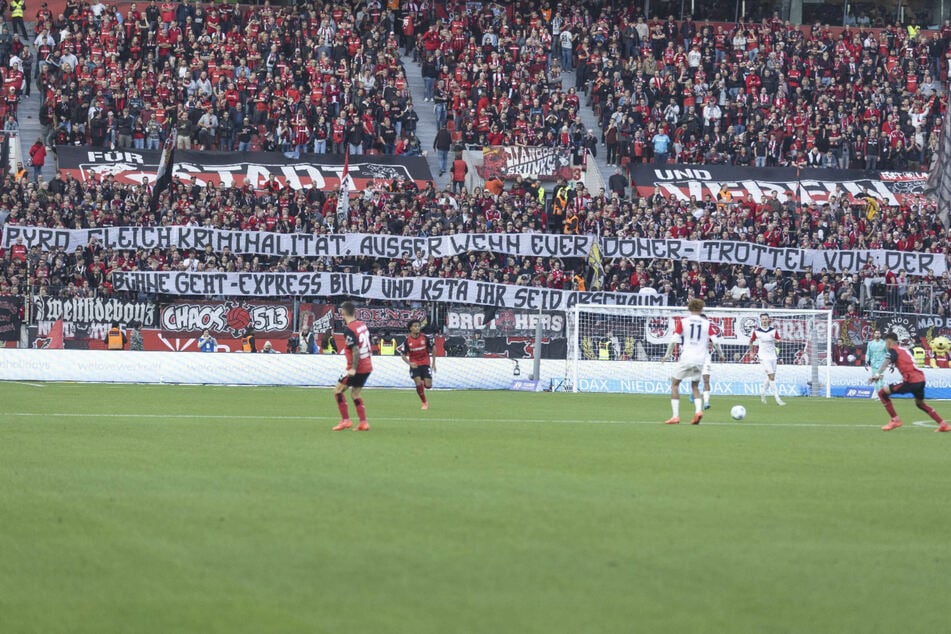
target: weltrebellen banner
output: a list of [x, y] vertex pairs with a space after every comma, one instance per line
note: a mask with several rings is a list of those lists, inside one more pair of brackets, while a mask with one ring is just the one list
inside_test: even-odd
[[[339, 187], [345, 159], [343, 154], [303, 154], [295, 159], [278, 152], [253, 152], [241, 153], [176, 150], [173, 177], [178, 180], [203, 186], [241, 187], [248, 185], [255, 190], [263, 189], [273, 176], [282, 185], [296, 190], [313, 188], [334, 190]], [[161, 151], [131, 150], [102, 151], [93, 148], [64, 146], [57, 148], [59, 170], [85, 183], [111, 176], [120, 184], [155, 183], [161, 157]], [[357, 191], [370, 187], [385, 187], [395, 180], [414, 180], [421, 189], [432, 179], [432, 173], [425, 158], [376, 155], [350, 155], [348, 170]]]
[[155, 327], [158, 323], [156, 305], [146, 302], [130, 302], [98, 297], [81, 297], [64, 298], [45, 296], [33, 296], [33, 318], [37, 321], [55, 321], [61, 319], [66, 322], [84, 327], [95, 325], [102, 325], [107, 329], [112, 322], [116, 321], [123, 325], [137, 321], [142, 327]]
[[158, 295], [286, 297], [291, 296], [331, 297], [343, 296], [392, 301], [416, 301], [483, 305], [530, 310], [565, 310], [579, 304], [646, 306], [667, 305], [667, 296], [645, 288], [640, 293], [586, 292], [471, 281], [461, 279], [418, 277], [395, 278], [345, 273], [197, 273], [182, 271], [117, 272], [113, 273], [114, 290]]
[[460, 234], [424, 237], [353, 233], [335, 234], [311, 234], [237, 231], [187, 226], [142, 227], [128, 226], [81, 229], [51, 229], [39, 227], [6, 225], [1, 244], [7, 249], [21, 237], [28, 248], [37, 246], [45, 251], [61, 248], [70, 253], [94, 240], [102, 247], [123, 250], [169, 248], [204, 250], [210, 247], [216, 254], [227, 248], [236, 254], [305, 257], [348, 257], [359, 256], [379, 258], [449, 257], [475, 251], [518, 256], [572, 258], [587, 258], [594, 240], [599, 240], [603, 258], [683, 260], [799, 271], [857, 273], [869, 268], [913, 275], [941, 275], [947, 271], [947, 260], [943, 254], [881, 250], [832, 250], [773, 247], [742, 241], [621, 238], [532, 233], [504, 234]]
[[650, 196], [657, 186], [665, 196], [684, 201], [694, 197], [699, 201], [705, 201], [708, 195], [716, 200], [722, 186], [726, 186], [734, 201], [752, 200], [758, 203], [776, 193], [782, 202], [789, 198], [807, 204], [828, 202], [832, 195], [845, 196], [851, 201], [869, 194], [891, 206], [915, 202], [924, 196], [928, 174], [921, 172], [896, 172], [783, 167], [761, 168], [753, 167], [673, 164], [665, 165], [640, 165], [631, 165], [631, 177], [639, 196]]

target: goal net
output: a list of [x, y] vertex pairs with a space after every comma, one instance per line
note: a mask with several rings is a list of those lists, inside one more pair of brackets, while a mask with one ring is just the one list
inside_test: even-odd
[[[665, 393], [669, 391], [669, 376], [673, 370], [672, 366], [662, 367], [660, 363], [674, 334], [675, 322], [688, 314], [685, 307], [576, 305], [569, 314], [567, 326], [568, 346], [566, 376], [573, 391], [609, 391], [640, 393]], [[768, 313], [770, 323], [778, 332], [776, 382], [783, 396], [831, 397], [830, 376], [833, 332], [831, 311], [805, 310], [777, 310], [710, 308], [703, 311], [717, 333], [715, 338], [725, 357], [722, 361], [715, 352], [712, 358], [711, 386], [714, 394], [757, 395], [761, 394], [765, 372], [759, 367], [756, 349], [751, 346], [751, 335], [759, 323], [761, 313]]]

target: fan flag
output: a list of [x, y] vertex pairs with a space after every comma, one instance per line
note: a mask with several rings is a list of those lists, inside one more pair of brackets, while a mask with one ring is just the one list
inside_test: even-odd
[[587, 263], [592, 272], [591, 283], [591, 290], [596, 291], [601, 290], [605, 273], [602, 260], [603, 258], [598, 239], [592, 241], [591, 247], [587, 257]]
[[347, 226], [349, 215], [349, 196], [353, 185], [353, 181], [349, 174], [349, 149], [345, 154], [344, 164], [340, 182], [340, 188], [337, 203], [337, 224], [339, 230]]
[[157, 211], [160, 197], [163, 192], [170, 187], [174, 170], [174, 160], [175, 148], [177, 144], [177, 129], [172, 125], [171, 130], [165, 141], [159, 163], [156, 175], [156, 181], [154, 185], [150, 202], [150, 210], [153, 214]]
[[941, 135], [933, 159], [925, 192], [936, 200], [938, 217], [946, 229], [951, 228], [951, 110], [947, 110], [945, 114]]

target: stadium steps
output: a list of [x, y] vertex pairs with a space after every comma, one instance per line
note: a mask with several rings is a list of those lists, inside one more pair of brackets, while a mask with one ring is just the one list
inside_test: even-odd
[[401, 55], [401, 60], [406, 71], [408, 87], [411, 93], [414, 107], [419, 116], [416, 133], [428, 161], [435, 185], [440, 191], [451, 184], [451, 165], [453, 157], [450, 153], [447, 172], [440, 178], [438, 158], [433, 148], [433, 144], [437, 130], [436, 118], [433, 103], [424, 102], [424, 86], [419, 63], [412, 60], [412, 56]]
[[[596, 162], [605, 183], [605, 185], [617, 166], [607, 164], [606, 159], [606, 147], [601, 141], [603, 133], [598, 124], [598, 119], [595, 115], [592, 106], [585, 105], [587, 95], [580, 94], [581, 102], [579, 109], [579, 113], [584, 124], [587, 130], [592, 130], [598, 140]], [[564, 89], [574, 85], [574, 73], [567, 73], [562, 75]]]
[[[22, 96], [18, 108], [17, 114], [19, 129], [19, 138], [24, 163], [31, 172], [29, 160], [29, 150], [38, 137], [42, 135], [42, 127], [39, 121], [39, 112], [42, 101], [40, 93], [37, 89], [35, 81], [31, 77], [31, 93], [29, 97]], [[55, 177], [56, 169], [56, 161], [55, 154], [48, 150], [46, 161], [42, 173], [44, 182], [48, 183]], [[33, 22], [27, 22], [27, 32], [34, 36]], [[35, 58], [36, 51], [31, 39], [25, 46], [30, 46]], [[38, 62], [34, 62], [33, 73], [35, 73]]]

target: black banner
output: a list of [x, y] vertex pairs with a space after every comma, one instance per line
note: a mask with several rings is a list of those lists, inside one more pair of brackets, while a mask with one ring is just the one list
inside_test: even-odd
[[561, 313], [536, 313], [507, 309], [488, 309], [461, 306], [449, 308], [446, 315], [445, 333], [449, 336], [466, 336], [478, 331], [485, 337], [534, 337], [538, 321], [541, 320], [543, 337], [563, 336], [565, 325], [565, 316]]
[[45, 296], [36, 296], [33, 303], [35, 321], [54, 321], [62, 318], [65, 323], [83, 327], [98, 325], [108, 327], [113, 321], [117, 321], [124, 326], [132, 322], [138, 322], [144, 327], [156, 327], [158, 307], [151, 303], [127, 302], [112, 299], [106, 300], [102, 298], [75, 298], [63, 299]]
[[791, 198], [806, 204], [827, 202], [832, 194], [847, 195], [850, 200], [858, 199], [868, 192], [888, 205], [896, 205], [922, 199], [927, 179], [927, 173], [911, 172], [870, 172], [866, 171], [810, 168], [802, 169], [781, 167], [765, 168], [728, 166], [656, 165], [639, 165], [631, 166], [632, 179], [640, 196], [650, 196], [657, 185], [666, 196], [686, 201], [693, 195], [701, 202], [709, 195], [715, 198], [725, 184], [734, 202], [750, 200], [761, 202], [775, 192], [781, 202]]
[[18, 341], [20, 337], [21, 318], [20, 318], [21, 298], [16, 296], [0, 296], [0, 341]]
[[[332, 154], [304, 154], [297, 158], [289, 158], [281, 153], [265, 152], [232, 153], [176, 150], [175, 154], [173, 178], [190, 182], [192, 177], [199, 186], [220, 185], [241, 187], [247, 184], [254, 190], [262, 189], [273, 175], [281, 185], [297, 190], [313, 188], [334, 190], [339, 187], [344, 165], [344, 156]], [[59, 169], [85, 183], [109, 175], [122, 184], [140, 184], [145, 180], [155, 183], [162, 152], [140, 150], [100, 151], [87, 147], [60, 146], [57, 151]], [[425, 158], [375, 155], [350, 156], [348, 170], [357, 190], [389, 185], [392, 180], [414, 180], [422, 189], [433, 177]]]
[[[495, 336], [483, 338], [476, 335], [467, 337], [457, 336], [448, 338], [445, 343], [445, 347], [447, 356], [478, 358], [506, 358], [516, 360], [524, 359], [529, 360], [533, 359], [535, 354], [535, 337], [501, 337]], [[567, 355], [568, 345], [567, 339], [544, 337], [542, 341], [541, 357], [547, 359], [565, 359]], [[531, 371], [531, 366], [527, 365], [519, 368], [517, 376], [527, 378]]]

